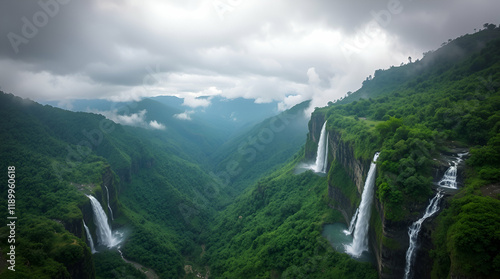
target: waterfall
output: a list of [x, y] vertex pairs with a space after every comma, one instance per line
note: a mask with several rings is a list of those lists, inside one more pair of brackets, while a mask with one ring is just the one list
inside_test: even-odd
[[353, 233], [357, 218], [359, 211], [359, 207], [358, 207], [355, 212], [351, 220], [348, 230], [344, 230], [344, 233], [347, 235], [351, 235]]
[[374, 156], [373, 161], [370, 166], [370, 167], [365, 183], [362, 195], [355, 227], [354, 235], [352, 244], [346, 246], [346, 252], [351, 255], [355, 257], [360, 257], [363, 251], [368, 251], [368, 236], [369, 222], [371, 211], [371, 207], [373, 200], [374, 188], [376, 173], [376, 162], [380, 153], [377, 152]]
[[318, 144], [317, 154], [315, 164], [310, 168], [317, 172], [327, 173], [328, 157], [328, 134], [326, 131], [326, 126], [327, 122], [326, 120], [322, 127], [320, 137]]
[[92, 254], [96, 253], [96, 251], [95, 249], [93, 240], [89, 230], [86, 224], [85, 225], [85, 221], [83, 219], [83, 223], [87, 237], [87, 239], [89, 243], [91, 251]]
[[450, 166], [446, 171], [442, 178], [438, 183], [439, 186], [453, 189], [457, 189], [457, 184], [456, 180], [457, 176], [457, 169], [458, 165], [462, 160], [463, 156], [469, 154], [467, 153], [459, 153], [458, 156], [455, 161], [450, 162]]
[[102, 207], [98, 201], [91, 195], [86, 195], [90, 199], [94, 215], [94, 222], [96, 226], [97, 232], [98, 243], [106, 246], [110, 249], [120, 242], [115, 238], [114, 238], [110, 227], [108, 223], [108, 219]]
[[429, 204], [426, 209], [424, 216], [415, 222], [410, 226], [408, 231], [410, 242], [409, 247], [406, 254], [405, 279], [410, 278], [411, 265], [415, 250], [416, 250], [417, 246], [418, 235], [422, 224], [426, 219], [430, 217], [438, 211], [439, 211], [439, 203], [443, 195], [441, 191], [438, 191], [436, 195], [431, 199]]
[[108, 188], [106, 187], [108, 186], [104, 186], [107, 192], [107, 199], [108, 207], [110, 214], [112, 220], [114, 220], [113, 212], [110, 205], [109, 192]]
[[[410, 226], [408, 231], [409, 237], [409, 247], [406, 254], [405, 279], [411, 278], [411, 265], [413, 261], [415, 251], [418, 246], [417, 244], [418, 236], [422, 224], [426, 219], [430, 217], [438, 211], [439, 211], [439, 203], [443, 195], [440, 189], [437, 193], [431, 200], [429, 204], [426, 209], [424, 216], [415, 222]], [[457, 185], [456, 181], [457, 175], [457, 168], [462, 159], [463, 156], [469, 153], [460, 153], [454, 161], [450, 162], [450, 166], [447, 170], [438, 184], [441, 187], [448, 188], [457, 189]]]

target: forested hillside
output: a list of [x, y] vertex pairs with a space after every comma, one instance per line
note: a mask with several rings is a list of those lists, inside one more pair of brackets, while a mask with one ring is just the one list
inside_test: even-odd
[[[386, 222], [407, 222], [420, 214], [416, 210], [430, 198], [441, 158], [445, 154], [452, 154], [457, 148], [468, 149], [470, 156], [466, 161], [465, 186], [449, 201], [450, 206], [438, 219], [438, 224], [433, 234], [434, 249], [429, 253], [433, 261], [432, 277], [439, 278], [450, 276], [477, 276], [486, 278], [498, 276], [500, 270], [498, 249], [500, 239], [496, 232], [500, 231], [498, 184], [500, 177], [500, 93], [500, 28], [490, 28], [474, 34], [463, 36], [434, 52], [425, 56], [421, 61], [383, 71], [376, 71], [374, 79], [366, 81], [362, 89], [343, 101], [326, 108], [319, 109], [314, 113], [328, 118], [328, 129], [340, 133], [342, 141], [351, 143], [358, 158], [370, 158], [375, 151], [381, 151], [378, 161], [377, 197], [381, 205], [381, 214]], [[404, 249], [403, 244], [389, 245], [392, 237], [378, 234], [382, 246], [396, 249]]]
[[[16, 203], [19, 216], [17, 231], [18, 245], [17, 272], [4, 274], [11, 276], [51, 278], [66, 274], [84, 278], [93, 277], [94, 263], [98, 271], [107, 269], [101, 261], [92, 261], [90, 251], [86, 244], [81, 221], [85, 214], [85, 207], [89, 200], [83, 194], [92, 194], [100, 197], [103, 204], [108, 202], [103, 196], [105, 186], [109, 186], [111, 203], [116, 219], [113, 223], [113, 228], [121, 228], [129, 233], [122, 249], [124, 256], [152, 268], [163, 277], [176, 277], [182, 275], [184, 258], [201, 249], [196, 243], [195, 237], [208, 223], [212, 215], [211, 208], [217, 205], [217, 200], [205, 201], [207, 194], [218, 190], [218, 184], [196, 165], [174, 155], [177, 148], [170, 147], [168, 142], [158, 143], [163, 136], [154, 131], [118, 125], [99, 115], [84, 113], [75, 113], [37, 104], [2, 92], [0, 105], [2, 131], [1, 160], [3, 170], [12, 165], [16, 167], [17, 187]], [[7, 228], [2, 227], [2, 235], [6, 238]], [[7, 202], [7, 196], [2, 195], [2, 202]], [[74, 241], [79, 244], [78, 250], [73, 246]], [[3, 211], [1, 216], [6, 217], [7, 212]], [[217, 196], [224, 197], [223, 191]], [[5, 184], [1, 190], [7, 191]]]
[[293, 107], [289, 110], [283, 112], [276, 116], [267, 119], [234, 137], [223, 144], [217, 150], [211, 157], [212, 162], [215, 164], [214, 173], [223, 183], [230, 185], [232, 195], [238, 195], [247, 187], [252, 184], [265, 175], [268, 175], [275, 170], [274, 168], [280, 166], [290, 158], [296, 154], [305, 141], [307, 132], [307, 120], [305, 112], [311, 102], [307, 101]]
[[[459, 193], [449, 195], [445, 204], [448, 208], [435, 221], [431, 228], [433, 247], [432, 251], [423, 251], [431, 260], [433, 267], [423, 266], [425, 277], [444, 278], [451, 276], [494, 278], [500, 273], [498, 248], [500, 244], [497, 231], [500, 231], [498, 184], [500, 171], [499, 135], [500, 123], [500, 51], [500, 29], [490, 29], [464, 36], [433, 52], [429, 53], [420, 61], [386, 70], [378, 70], [372, 80], [366, 81], [361, 89], [342, 101], [315, 111], [309, 126], [311, 130], [305, 148], [297, 157], [311, 160], [315, 157], [320, 125], [326, 120], [330, 136], [339, 142], [329, 144], [341, 148], [330, 152], [330, 168], [327, 180], [307, 172], [294, 176], [293, 169], [301, 160], [296, 160], [288, 166], [261, 180], [220, 215], [212, 233], [209, 263], [218, 278], [369, 278], [370, 267], [357, 263], [322, 244], [322, 224], [334, 222], [345, 222], [340, 213], [336, 213], [329, 206], [339, 207], [337, 192], [350, 198], [347, 202], [357, 206], [360, 194], [352, 183], [354, 170], [344, 169], [342, 160], [361, 162], [370, 161], [375, 151], [380, 151], [376, 188], [377, 205], [371, 221], [373, 240], [372, 247], [376, 251], [392, 251], [403, 260], [403, 266], [379, 269], [379, 275], [384, 278], [401, 278], [404, 266], [404, 254], [408, 248], [407, 227], [421, 214], [435, 187], [436, 173], [443, 169], [443, 155], [469, 149], [470, 155], [466, 161], [465, 180]], [[399, 230], [404, 239], [396, 239], [385, 233], [389, 230]], [[379, 266], [389, 265], [387, 259], [380, 259]], [[354, 158], [345, 158], [351, 148]]]
[[[183, 111], [148, 98], [126, 109], [129, 114], [147, 110], [146, 122], [159, 121], [166, 129], [154, 129], [121, 125], [94, 113], [70, 112], [0, 92], [0, 169], [15, 172], [16, 272], [9, 272], [6, 265], [0, 264], [0, 277], [5, 278], [145, 278], [150, 270], [162, 278], [401, 278], [404, 271], [404, 258], [408, 245], [408, 226], [421, 217], [429, 200], [436, 191], [438, 180], [448, 166], [447, 156], [468, 152], [460, 169], [459, 189], [446, 191], [441, 212], [425, 224], [424, 245], [415, 264], [416, 273], [423, 278], [496, 278], [500, 277], [500, 96], [500, 29], [490, 25], [487, 29], [458, 38], [412, 63], [378, 71], [363, 83], [363, 87], [345, 98], [313, 112], [310, 119], [303, 113], [311, 103], [305, 102], [234, 134], [224, 131], [225, 126], [209, 125], [201, 119], [185, 122], [174, 117]], [[361, 262], [335, 250], [322, 234], [325, 224], [348, 223], [358, 205], [373, 155], [380, 151], [376, 165], [376, 178], [369, 234], [370, 249], [375, 256], [374, 263]], [[93, 206], [86, 195], [93, 195], [102, 207], [114, 234], [119, 232], [121, 242], [111, 248], [96, 244], [97, 252], [91, 250], [86, 225], [95, 241], [97, 224]], [[307, 167], [316, 157], [321, 130], [325, 122], [327, 173], [318, 175]], [[10, 227], [0, 227], [1, 262], [8, 260]], [[2, 193], [0, 202], [7, 205], [9, 197]], [[0, 191], [6, 194], [9, 186], [3, 182]], [[7, 220], [9, 212], [3, 209], [0, 218]], [[130, 261], [145, 267], [137, 269]]]

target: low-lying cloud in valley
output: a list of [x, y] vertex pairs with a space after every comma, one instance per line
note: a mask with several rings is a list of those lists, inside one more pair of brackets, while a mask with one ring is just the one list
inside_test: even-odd
[[136, 113], [132, 113], [127, 115], [119, 113], [118, 110], [106, 111], [93, 111], [93, 113], [101, 114], [102, 115], [116, 123], [124, 125], [140, 127], [148, 129], [164, 130], [166, 129], [165, 125], [155, 120], [148, 121], [146, 118], [147, 110], [144, 109]]

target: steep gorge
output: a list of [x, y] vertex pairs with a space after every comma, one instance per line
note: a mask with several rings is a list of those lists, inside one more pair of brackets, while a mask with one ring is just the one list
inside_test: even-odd
[[[349, 224], [354, 213], [358, 206], [371, 160], [355, 156], [354, 143], [343, 140], [341, 131], [334, 129], [329, 129], [329, 161], [328, 184], [328, 195], [331, 202], [329, 206], [341, 212], [345, 222]], [[408, 244], [408, 225], [415, 221], [413, 216], [397, 221], [390, 220], [385, 217], [383, 205], [375, 196], [370, 222], [369, 237], [370, 247], [375, 255], [380, 278], [400, 278], [404, 275], [405, 255]], [[325, 116], [319, 113], [314, 113], [309, 124], [310, 129], [307, 146], [312, 147], [317, 144], [322, 123], [325, 121]], [[433, 246], [429, 235], [432, 230], [427, 223], [421, 237], [424, 248], [418, 251], [423, 262], [430, 261], [427, 250]], [[310, 160], [314, 159], [315, 150], [308, 149], [304, 152]], [[422, 212], [427, 204], [422, 203], [412, 209], [416, 212]], [[428, 269], [424, 268], [416, 274], [428, 273]], [[442, 167], [434, 169], [435, 174], [441, 173]], [[428, 278], [428, 275], [422, 278]]]

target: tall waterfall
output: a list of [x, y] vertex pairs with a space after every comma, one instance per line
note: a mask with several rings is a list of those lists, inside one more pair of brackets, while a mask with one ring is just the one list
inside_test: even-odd
[[348, 230], [344, 230], [344, 233], [347, 235], [351, 235], [353, 233], [355, 226], [357, 218], [359, 211], [359, 207], [358, 207], [355, 212], [351, 220]]
[[405, 279], [410, 278], [411, 264], [413, 260], [415, 249], [416, 251], [417, 245], [418, 235], [420, 231], [422, 223], [428, 218], [434, 214], [439, 210], [439, 203], [443, 195], [441, 191], [438, 191], [436, 195], [431, 199], [429, 204], [426, 209], [424, 216], [415, 222], [410, 226], [408, 231], [410, 242], [409, 247], [406, 254]]
[[111, 217], [112, 220], [114, 220], [113, 212], [110, 205], [109, 192], [108, 188], [106, 187], [108, 186], [104, 186], [107, 192], [107, 201], [108, 207]]
[[379, 155], [378, 151], [374, 156], [373, 161], [370, 166], [370, 167], [365, 183], [362, 195], [355, 227], [354, 235], [352, 244], [346, 246], [346, 252], [351, 255], [355, 257], [360, 257], [363, 251], [368, 251], [368, 236], [369, 222], [371, 211], [371, 206], [373, 201], [374, 187], [376, 175], [376, 166], [375, 162], [377, 161]]
[[315, 163], [316, 164], [311, 167], [315, 172], [320, 172], [325, 173], [327, 172], [328, 158], [328, 134], [326, 131], [326, 126], [327, 122], [326, 120], [322, 127], [320, 137], [318, 144], [317, 154]]
[[[405, 279], [409, 279], [411, 275], [411, 266], [414, 259], [414, 254], [418, 246], [417, 242], [422, 223], [438, 211], [439, 211], [439, 203], [443, 195], [439, 188], [437, 194], [431, 199], [429, 204], [426, 209], [424, 216], [415, 222], [410, 226], [408, 231], [409, 237], [409, 247], [406, 254]], [[458, 164], [462, 161], [462, 157], [469, 153], [460, 153], [455, 161], [450, 162], [450, 167], [446, 171], [442, 178], [438, 184], [441, 187], [448, 188], [457, 189], [457, 170]]]
[[114, 238], [110, 227], [108, 223], [108, 219], [100, 203], [91, 195], [86, 195], [90, 199], [94, 215], [94, 222], [96, 226], [97, 232], [98, 243], [106, 246], [110, 249], [119, 243], [118, 239]]
[[87, 236], [87, 239], [89, 243], [91, 251], [92, 254], [96, 253], [96, 251], [95, 249], [93, 240], [89, 230], [84, 220], [83, 221], [84, 228]]

